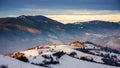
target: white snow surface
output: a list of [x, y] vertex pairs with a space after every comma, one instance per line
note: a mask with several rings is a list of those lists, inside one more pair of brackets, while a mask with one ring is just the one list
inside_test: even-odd
[[[112, 66], [101, 64], [91, 62], [80, 60], [80, 57], [90, 57], [91, 59], [91, 56], [94, 60], [95, 61], [101, 63], [103, 63], [102, 59], [101, 61], [102, 57], [93, 55], [92, 54], [84, 53], [80, 51], [73, 49], [77, 47], [75, 47], [67, 45], [47, 45], [45, 46], [50, 48], [38, 48], [42, 46], [40, 46], [30, 50], [20, 51], [22, 54], [23, 52], [28, 59], [29, 61], [29, 63], [26, 63], [23, 62], [12, 58], [6, 56], [0, 55], [0, 65], [6, 65], [10, 68], [43, 68], [45, 67], [38, 66], [31, 64], [30, 63], [36, 63], [38, 64], [43, 63], [44, 60], [50, 61], [49, 59], [45, 59], [45, 58], [41, 56], [43, 55], [52, 56], [53, 60], [55, 61], [59, 61], [59, 64], [54, 65], [52, 64], [48, 65], [49, 67], [54, 68], [117, 68], [119, 67]], [[63, 55], [60, 59], [57, 59], [57, 57], [52, 55], [53, 53], [60, 52], [58, 51], [63, 51], [67, 54]], [[77, 54], [75, 55], [77, 56], [73, 57], [66, 55], [72, 53], [70, 52], [74, 52]], [[93, 48], [95, 47], [89, 46], [86, 47], [89, 48]], [[41, 50], [42, 54], [38, 54]]]
[[43, 67], [37, 66], [35, 65], [31, 65], [33, 64], [23, 62], [16, 59], [14, 59], [10, 57], [2, 55], [0, 55], [0, 65], [5, 65], [9, 67], [7, 68], [45, 68]]
[[67, 55], [65, 55], [61, 57], [60, 60], [61, 63], [57, 65], [53, 65], [50, 67], [55, 68], [119, 68], [117, 67], [109, 66], [101, 64], [93, 63], [85, 61], [79, 60], [78, 60]]

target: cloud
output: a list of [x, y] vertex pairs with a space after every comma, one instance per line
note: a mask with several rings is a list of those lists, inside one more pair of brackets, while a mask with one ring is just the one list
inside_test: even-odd
[[81, 9], [82, 10], [78, 9], [44, 9], [40, 8], [42, 9], [38, 8], [24, 8], [15, 10], [13, 11], [15, 12], [11, 11], [3, 11], [0, 13], [1, 17], [10, 17], [14, 16], [15, 18], [15, 16], [24, 15], [116, 15], [120, 14], [120, 11], [118, 10], [95, 10]]
[[116, 10], [89, 10], [81, 9], [83, 10], [71, 9], [33, 9], [28, 8], [24, 9], [18, 9], [21, 11], [26, 13], [27, 12], [33, 14], [38, 14], [51, 15], [100, 15], [113, 14], [120, 14], [120, 11]]
[[119, 40], [120, 37], [116, 38], [114, 38], [114, 37], [110, 39], [107, 43], [107, 45], [113, 48], [120, 49], [120, 38]]
[[84, 33], [84, 35], [89, 36], [91, 36], [100, 38], [107, 37], [105, 35], [92, 33], [86, 33], [88, 32]]
[[105, 15], [45, 15], [48, 17], [55, 20], [65, 23], [69, 23], [78, 22], [82, 22], [94, 20], [100, 20], [105, 21], [118, 22], [120, 21], [120, 14], [109, 14]]

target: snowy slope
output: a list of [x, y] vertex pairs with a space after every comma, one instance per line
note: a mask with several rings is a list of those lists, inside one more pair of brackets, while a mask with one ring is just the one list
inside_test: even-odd
[[[79, 68], [77, 67], [90, 68], [96, 67], [103, 68], [115, 68], [120, 66], [120, 54], [115, 53], [111, 52], [112, 53], [108, 52], [107, 52], [103, 50], [102, 50], [96, 46], [95, 46], [91, 44], [92, 45], [85, 44], [85, 47], [76, 47], [68, 45], [52, 45], [38, 46], [31, 48], [27, 50], [17, 52], [13, 53], [10, 55], [8, 55], [15, 58], [17, 56], [21, 56], [18, 54], [20, 54], [26, 57], [29, 61], [28, 63], [35, 65], [46, 67], [57, 68]], [[110, 62], [112, 61], [113, 63], [111, 64]], [[108, 55], [109, 54], [111, 55]]]
[[110, 66], [99, 64], [93, 63], [80, 60], [78, 60], [67, 55], [63, 55], [65, 56], [61, 57], [60, 62], [62, 62], [58, 65], [51, 66], [51, 67], [56, 68], [119, 68], [117, 67]]
[[0, 65], [5, 65], [9, 68], [45, 68], [43, 67], [37, 66], [27, 63], [14, 59], [7, 56], [0, 55]]

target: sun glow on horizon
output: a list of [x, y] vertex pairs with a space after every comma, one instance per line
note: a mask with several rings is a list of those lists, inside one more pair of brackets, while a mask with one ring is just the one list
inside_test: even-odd
[[107, 21], [116, 22], [120, 22], [120, 14], [111, 14], [107, 15], [44, 15], [52, 19], [56, 20], [65, 24], [68, 23], [81, 22], [89, 21], [94, 20], [98, 20]]

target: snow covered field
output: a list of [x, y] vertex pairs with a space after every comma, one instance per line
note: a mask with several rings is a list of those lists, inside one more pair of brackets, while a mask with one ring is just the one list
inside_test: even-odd
[[[87, 53], [77, 50], [76, 49], [76, 48], [80, 48], [81, 47], [77, 47], [66, 45], [48, 45], [44, 46], [39, 46], [32, 48], [31, 48], [27, 50], [16, 52], [8, 56], [14, 57], [13, 56], [17, 57], [21, 56], [18, 54], [23, 54], [23, 56], [25, 56], [28, 60], [28, 62], [25, 62], [27, 63], [17, 60], [19, 58], [15, 59], [11, 58], [7, 56], [0, 55], [0, 65], [5, 65], [9, 67], [7, 68], [80, 68], [78, 67], [87, 68], [117, 68], [120, 66], [116, 67], [118, 66], [112, 66], [104, 64], [105, 63], [102, 59], [105, 57], [101, 56], [100, 56], [92, 54]], [[103, 53], [103, 56], [105, 53], [105, 55], [109, 53], [104, 51], [98, 50], [99, 51], [94, 50], [96, 51], [92, 50], [94, 51], [89, 51], [96, 54], [100, 54]], [[116, 59], [118, 62], [119, 64], [120, 57], [119, 59], [120, 55], [115, 53], [111, 53], [110, 55], [112, 56], [113, 55], [117, 57]], [[87, 45], [86, 49], [92, 48], [93, 48], [93, 49], [98, 47], [95, 47], [91, 45], [89, 46]], [[84, 59], [87, 59], [85, 60], [83, 60], [83, 59], [84, 56]]]

